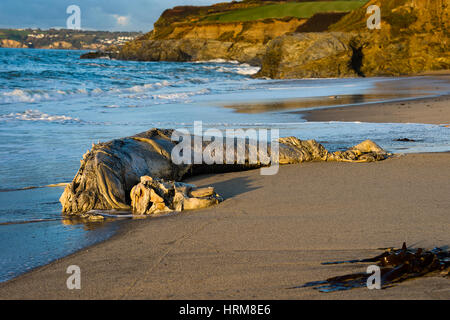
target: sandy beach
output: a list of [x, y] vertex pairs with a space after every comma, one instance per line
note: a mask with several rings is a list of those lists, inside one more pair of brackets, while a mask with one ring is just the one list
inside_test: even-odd
[[[182, 213], [168, 217], [129, 221], [120, 233], [110, 240], [84, 250], [1, 285], [0, 298], [5, 299], [237, 299], [243, 298], [272, 299], [450, 299], [450, 289], [448, 278], [430, 277], [409, 281], [385, 290], [358, 289], [333, 293], [321, 293], [309, 288], [287, 289], [310, 281], [323, 280], [329, 277], [365, 270], [365, 266], [349, 265], [324, 266], [321, 262], [371, 257], [379, 253], [379, 247], [400, 246], [404, 240], [410, 245], [428, 247], [448, 245], [450, 174], [448, 167], [450, 153], [410, 155], [370, 164], [316, 163], [284, 166], [276, 176], [261, 176], [258, 170], [199, 177], [189, 180], [200, 186], [213, 184], [226, 199], [223, 203], [210, 209]], [[82, 276], [82, 290], [67, 290], [66, 285], [66, 268], [70, 265], [80, 265]]]
[[[450, 284], [448, 279], [436, 276], [412, 280], [384, 290], [357, 289], [332, 293], [321, 293], [310, 288], [288, 289], [309, 282], [349, 273], [365, 271], [365, 265], [321, 265], [322, 262], [366, 258], [379, 254], [382, 247], [399, 247], [404, 241], [410, 246], [430, 248], [449, 245], [450, 171], [450, 153], [398, 155], [382, 162], [361, 164], [349, 163], [310, 163], [282, 166], [278, 174], [273, 176], [261, 176], [259, 170], [194, 177], [188, 180], [198, 186], [213, 186], [226, 199], [223, 203], [208, 209], [184, 212], [171, 216], [125, 221], [121, 231], [111, 239], [83, 250], [0, 285], [0, 299], [450, 299]], [[407, 102], [323, 110], [306, 113], [309, 120], [317, 120], [450, 123], [448, 96]], [[82, 290], [68, 290], [66, 268], [71, 265], [81, 266]]]
[[395, 102], [388, 102], [342, 107], [325, 108], [316, 110], [303, 111], [297, 112], [303, 115], [304, 119], [308, 121], [337, 121], [352, 122], [356, 121], [382, 123], [390, 122], [401, 123], [415, 123], [438, 124], [450, 125], [450, 95], [443, 95], [445, 96], [433, 97]]

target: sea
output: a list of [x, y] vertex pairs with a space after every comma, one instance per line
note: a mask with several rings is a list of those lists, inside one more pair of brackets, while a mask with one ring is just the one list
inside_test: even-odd
[[[0, 48], [0, 283], [9, 280], [35, 268], [109, 238], [120, 229], [121, 220], [93, 223], [82, 223], [62, 217], [59, 199], [64, 187], [52, 185], [70, 182], [78, 170], [82, 156], [92, 144], [135, 134], [153, 128], [191, 129], [195, 121], [202, 121], [204, 128], [256, 128], [279, 129], [281, 137], [293, 135], [301, 139], [315, 139], [332, 151], [344, 149], [370, 138], [388, 151], [398, 153], [450, 151], [450, 130], [442, 125], [351, 122], [307, 122], [298, 111], [330, 106], [355, 105], [391, 100], [405, 100], [425, 96], [435, 96], [450, 93], [450, 84], [438, 79], [390, 78], [317, 79], [277, 80], [253, 78], [260, 68], [232, 61], [214, 60], [191, 63], [118, 61], [102, 59], [88, 60], [79, 59], [83, 51]], [[394, 141], [401, 138], [415, 140], [407, 143]]]

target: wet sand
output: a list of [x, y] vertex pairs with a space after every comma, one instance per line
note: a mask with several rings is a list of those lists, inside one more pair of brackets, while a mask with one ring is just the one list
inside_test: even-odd
[[444, 96], [410, 100], [397, 102], [386, 102], [352, 106], [327, 108], [321, 109], [295, 112], [302, 115], [305, 120], [322, 122], [331, 121], [336, 121], [353, 122], [357, 121], [364, 122], [387, 123], [415, 123], [438, 124], [450, 125], [450, 95], [444, 95]]
[[[200, 186], [213, 185], [227, 200], [213, 208], [151, 219], [126, 221], [121, 232], [108, 241], [98, 244], [0, 285], [0, 299], [142, 299], [306, 299], [450, 299], [450, 280], [439, 277], [428, 277], [409, 281], [384, 290], [357, 289], [332, 293], [320, 293], [310, 288], [286, 289], [307, 282], [365, 270], [363, 265], [321, 265], [321, 262], [371, 257], [381, 252], [376, 248], [400, 246], [404, 240], [410, 245], [429, 247], [449, 245], [450, 171], [450, 153], [434, 154], [413, 154], [375, 163], [360, 164], [346, 163], [311, 163], [283, 166], [276, 176], [261, 176], [257, 170], [197, 177], [188, 180]], [[66, 268], [72, 264], [81, 267], [81, 290], [67, 290], [66, 285]]]

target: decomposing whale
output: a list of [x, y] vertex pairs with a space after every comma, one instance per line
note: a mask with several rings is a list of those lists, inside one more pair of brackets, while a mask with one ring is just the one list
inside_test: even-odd
[[[220, 161], [213, 163], [206, 161], [175, 164], [172, 158], [172, 151], [182, 142], [171, 140], [175, 131], [171, 129], [152, 129], [132, 136], [95, 144], [83, 156], [80, 167], [72, 182], [67, 185], [60, 199], [63, 214], [70, 215], [81, 215], [91, 210], [143, 211], [132, 207], [132, 189], [141, 182], [141, 177], [149, 176], [153, 179], [162, 179], [161, 183], [173, 182], [180, 181], [186, 177], [198, 174], [246, 170], [268, 166], [272, 164], [261, 161], [250, 161], [255, 147], [248, 139], [240, 139], [236, 138], [232, 149], [227, 145], [222, 146], [227, 157], [231, 154], [232, 160]], [[301, 140], [294, 137], [278, 138], [276, 151], [278, 156], [276, 161], [280, 164], [291, 164], [309, 161], [333, 161], [368, 162], [386, 159], [388, 153], [372, 141], [367, 140], [345, 151], [330, 152], [314, 140]], [[137, 198], [141, 194], [146, 195], [150, 202], [149, 191], [143, 190], [152, 186], [146, 181], [150, 179], [145, 179], [144, 184], [133, 192], [133, 203], [139, 203], [139, 206], [151, 208], [151, 203], [147, 205]], [[206, 199], [202, 197], [194, 197], [191, 192], [185, 194], [187, 206], [191, 209], [195, 208], [194, 203], [206, 203], [205, 201], [189, 200], [188, 198]], [[273, 141], [266, 148], [268, 159], [272, 159], [275, 152]], [[211, 141], [202, 141], [200, 153], [211, 147]], [[239, 159], [238, 149], [239, 145], [245, 149], [245, 154], [244, 158]], [[198, 151], [191, 143], [192, 159]], [[167, 201], [171, 201], [175, 198], [158, 194]], [[165, 203], [167, 207], [176, 209], [177, 205]], [[209, 196], [216, 193], [212, 192]]]

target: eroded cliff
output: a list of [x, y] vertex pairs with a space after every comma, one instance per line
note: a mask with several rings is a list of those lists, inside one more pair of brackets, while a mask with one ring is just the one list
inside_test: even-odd
[[[428, 71], [450, 69], [449, 30], [449, 0], [371, 0], [367, 4], [345, 16], [337, 23], [329, 27], [329, 32], [319, 33], [285, 35], [273, 40], [268, 43], [266, 52], [263, 58], [262, 68], [258, 75], [275, 78], [320, 77], [373, 76], [387, 76], [410, 75]], [[381, 9], [381, 29], [368, 30], [366, 22], [369, 16], [365, 13], [369, 5], [378, 5]]]
[[[246, 21], [223, 21], [219, 19], [224, 13], [255, 8], [264, 9], [267, 2], [261, 1], [249, 1], [219, 4], [206, 7], [177, 7], [165, 11], [155, 25], [154, 30], [139, 38], [128, 43], [121, 50], [113, 49], [106, 53], [110, 57], [127, 60], [166, 61], [193, 61], [219, 59], [234, 60], [260, 66], [262, 70], [255, 76], [277, 78], [341, 77], [400, 75], [407, 75], [436, 70], [450, 69], [449, 30], [449, 0], [372, 0], [347, 14], [340, 12], [317, 13], [308, 18], [291, 17], [256, 19], [254, 15]], [[381, 29], [368, 30], [367, 25], [367, 8], [372, 5], [378, 5], [381, 9]], [[105, 56], [103, 52], [85, 57], [94, 57]]]

